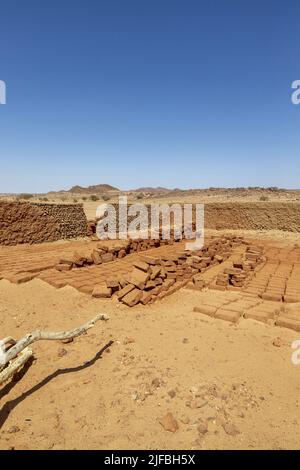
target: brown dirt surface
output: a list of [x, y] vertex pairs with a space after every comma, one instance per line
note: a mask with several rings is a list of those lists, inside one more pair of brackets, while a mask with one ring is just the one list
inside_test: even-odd
[[[67, 344], [43, 341], [33, 344], [35, 362], [0, 389], [0, 449], [133, 449], [295, 449], [299, 448], [300, 415], [299, 400], [300, 382], [299, 367], [292, 363], [292, 343], [300, 334], [296, 329], [300, 316], [299, 305], [265, 300], [258, 296], [241, 291], [190, 290], [188, 286], [153, 304], [128, 307], [115, 299], [97, 299], [70, 286], [58, 289], [38, 278], [19, 284], [12, 283], [5, 278], [0, 281], [0, 313], [2, 321], [1, 337], [10, 336], [18, 338], [35, 329], [58, 331], [78, 326], [99, 313], [107, 313], [110, 318], [107, 322], [100, 322], [86, 334]], [[20, 262], [25, 268], [35, 263], [43, 253], [45, 263], [51, 263], [75, 249], [88, 252], [94, 242], [78, 241], [31, 246], [3, 247], [0, 253], [11, 273], [18, 271]], [[282, 279], [289, 280], [299, 262], [300, 251], [291, 241], [260, 239], [253, 232], [253, 242], [263, 243], [267, 260], [255, 276], [271, 278], [281, 287]], [[132, 265], [138, 255], [132, 254], [123, 259], [105, 264], [107, 277], [114, 266]], [[202, 276], [207, 283], [225, 267], [221, 264], [209, 268]], [[175, 250], [181, 248], [180, 244], [156, 249]], [[41, 276], [51, 272], [51, 267], [41, 270]], [[211, 307], [201, 313], [202, 306]]]

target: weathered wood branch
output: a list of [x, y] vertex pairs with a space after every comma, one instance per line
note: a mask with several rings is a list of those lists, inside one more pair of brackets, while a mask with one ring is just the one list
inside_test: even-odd
[[4, 383], [11, 377], [21, 369], [25, 364], [33, 355], [33, 353], [31, 349], [27, 348], [25, 348], [16, 359], [12, 362], [0, 372], [0, 386]]
[[28, 334], [15, 343], [8, 351], [2, 354], [2, 360], [0, 366], [6, 365], [8, 363], [18, 355], [22, 351], [29, 345], [37, 341], [42, 340], [63, 340], [77, 337], [86, 331], [94, 326], [97, 321], [102, 320], [107, 320], [110, 318], [105, 314], [100, 314], [98, 315], [81, 326], [72, 330], [59, 332], [47, 332], [38, 330]]

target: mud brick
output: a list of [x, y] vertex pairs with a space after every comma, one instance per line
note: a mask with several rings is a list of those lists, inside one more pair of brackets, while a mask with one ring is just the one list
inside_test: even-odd
[[193, 311], [199, 313], [205, 314], [210, 316], [213, 317], [214, 317], [217, 310], [217, 308], [212, 306], [204, 305], [200, 305], [202, 306], [197, 306], [193, 308]]
[[90, 285], [82, 285], [76, 288], [81, 292], [85, 293], [86, 294], [92, 294], [94, 287]]
[[198, 274], [198, 275], [193, 276], [193, 283], [196, 288], [200, 289], [204, 288], [205, 284], [205, 282], [202, 276]]
[[52, 279], [54, 280], [48, 280], [49, 283], [53, 286], [59, 289], [65, 287], [67, 284], [68, 283], [64, 280]]
[[240, 288], [244, 286], [244, 282], [243, 281], [239, 281], [234, 279], [231, 280], [231, 285], [235, 287], [239, 287]]
[[177, 273], [175, 272], [168, 272], [167, 275], [168, 278], [171, 279], [176, 279], [177, 275]]
[[11, 282], [12, 282], [16, 284], [19, 284], [27, 282], [31, 280], [35, 277], [35, 274], [33, 273], [23, 272], [25, 273], [21, 273], [15, 274], [6, 278]]
[[142, 294], [142, 298], [141, 296], [140, 302], [144, 305], [146, 304], [151, 300], [152, 296], [152, 291], [143, 291]]
[[296, 303], [300, 302], [300, 295], [290, 294], [285, 294], [284, 297], [284, 302], [289, 303]]
[[156, 257], [152, 257], [144, 255], [141, 255], [140, 258], [140, 260], [150, 265], [158, 265], [160, 262], [160, 258]]
[[182, 259], [184, 260], [186, 259], [188, 255], [187, 256], [187, 252], [181, 251], [183, 252], [178, 252], [177, 255], [178, 259]]
[[224, 259], [223, 256], [219, 255], [215, 255], [214, 258], [219, 263], [223, 262]]
[[233, 266], [234, 267], [232, 268], [243, 269], [243, 260], [239, 258], [234, 258], [232, 262]]
[[179, 290], [182, 286], [182, 283], [180, 282], [175, 282], [173, 286], [171, 286], [168, 290], [164, 291], [166, 297], [167, 296], [168, 296], [174, 293]]
[[149, 280], [145, 285], [144, 290], [148, 291], [149, 290], [154, 289], [156, 286], [156, 282], [155, 284], [154, 280]]
[[97, 250], [93, 250], [92, 254], [91, 255], [92, 259], [94, 263], [94, 264], [98, 265], [102, 263], [102, 258], [98, 251]]
[[62, 258], [59, 260], [59, 264], [68, 264], [72, 266], [73, 265], [73, 261], [70, 259]]
[[222, 291], [225, 291], [226, 289], [226, 287], [221, 285], [213, 284], [212, 284], [208, 287], [210, 287], [210, 289]]
[[188, 289], [196, 291], [199, 291], [199, 289], [193, 284], [194, 283], [188, 280], [186, 287]]
[[252, 287], [250, 286], [245, 289], [242, 291], [248, 294], [261, 295], [263, 294], [264, 290], [263, 288], [256, 287]]
[[108, 246], [102, 243], [98, 243], [97, 245], [97, 249], [100, 250], [104, 251], [102, 252], [104, 253], [108, 252]]
[[116, 244], [111, 247], [109, 247], [108, 252], [111, 252], [117, 255], [120, 250], [123, 249], [123, 245], [119, 244]]
[[73, 257], [73, 263], [77, 266], [83, 266], [86, 261], [86, 256], [83, 255], [77, 252], [74, 252]]
[[224, 274], [232, 275], [236, 275], [241, 273], [242, 271], [241, 269], [237, 268], [227, 268], [224, 270]]
[[259, 255], [247, 252], [246, 254], [245, 252], [245, 257], [247, 260], [251, 260], [257, 262], [259, 257]]
[[164, 281], [162, 285], [162, 289], [163, 291], [167, 290], [172, 287], [175, 283], [175, 279], [169, 279], [169, 278], [165, 280]]
[[284, 327], [292, 329], [298, 332], [300, 332], [300, 321], [294, 320], [290, 318], [283, 316], [280, 315], [276, 320], [275, 323], [276, 326]]
[[143, 293], [142, 291], [136, 288], [135, 288], [132, 290], [121, 299], [123, 303], [127, 305], [128, 306], [132, 307], [138, 303], [141, 300]]
[[70, 271], [72, 268], [72, 264], [59, 264], [55, 266], [55, 269], [59, 271]]
[[125, 249], [121, 249], [118, 253], [118, 257], [119, 259], [125, 257], [126, 255], [126, 251]]
[[170, 260], [168, 261], [163, 261], [163, 264], [166, 271], [169, 270], [171, 271], [172, 269], [176, 269], [176, 267], [177, 267], [175, 262]]
[[150, 271], [151, 275], [150, 273], [150, 279], [152, 280], [156, 278], [156, 277], [160, 275], [161, 271], [161, 267], [159, 266], [151, 266]]
[[112, 289], [103, 284], [104, 285], [99, 285], [95, 286], [92, 292], [92, 296], [98, 298], [110, 298], [112, 294]]
[[183, 275], [183, 279], [188, 279], [188, 281], [191, 277], [190, 273], [185, 272]]
[[133, 264], [133, 266], [145, 272], [148, 272], [149, 268], [149, 264], [143, 261], [135, 261]]
[[263, 298], [261, 299], [272, 301], [282, 301], [282, 295], [274, 293], [270, 293], [264, 292], [266, 293], [262, 293], [261, 297]]
[[212, 261], [212, 257], [210, 256], [203, 256], [201, 259], [201, 261], [208, 264]]
[[106, 286], [114, 291], [118, 290], [120, 286], [119, 285], [119, 281], [117, 277], [111, 277], [106, 280]]
[[215, 316], [217, 318], [228, 321], [234, 323], [236, 323], [240, 318], [242, 314], [241, 312], [237, 312], [229, 309], [221, 308], [216, 311]]
[[151, 289], [151, 294], [153, 295], [157, 295], [163, 290], [163, 286], [156, 286], [152, 291]]
[[102, 255], [101, 256], [102, 262], [105, 263], [110, 262], [114, 260], [114, 256], [113, 253], [106, 253]]
[[182, 266], [177, 266], [177, 274], [183, 274], [184, 272], [184, 270]]
[[237, 292], [241, 291], [241, 287], [239, 286], [232, 285], [228, 285], [227, 288], [227, 290], [231, 291], [235, 292], [233, 291]]
[[186, 265], [184, 266], [185, 272], [190, 273], [192, 273], [192, 269], [194, 269], [190, 266]]
[[100, 254], [98, 255], [102, 255], [106, 253], [108, 251], [101, 250], [103, 249], [96, 248], [96, 251]]
[[132, 271], [130, 276], [131, 280], [132, 285], [133, 284], [140, 289], [142, 289], [143, 290], [145, 285], [150, 278], [150, 274], [143, 271], [135, 267], [134, 267]]
[[120, 285], [121, 288], [124, 288], [128, 283], [124, 277], [125, 276], [119, 275], [118, 276], [118, 281]]
[[156, 286], [161, 285], [163, 284], [163, 280], [160, 278], [156, 278], [154, 281], [154, 282]]
[[273, 318], [274, 320], [274, 313], [262, 310], [263, 307], [260, 308], [262, 309], [257, 308], [251, 309], [245, 312], [244, 317], [244, 318], [248, 319], [252, 319], [266, 323], [269, 323]]
[[120, 290], [117, 294], [118, 299], [120, 300], [126, 295], [130, 292], [135, 289], [135, 286], [132, 284], [128, 284]]

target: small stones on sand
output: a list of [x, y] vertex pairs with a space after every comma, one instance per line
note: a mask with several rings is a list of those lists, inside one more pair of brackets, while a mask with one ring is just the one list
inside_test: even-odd
[[10, 434], [16, 433], [20, 431], [20, 428], [18, 426], [14, 425], [10, 427], [9, 427], [6, 432]]
[[283, 340], [279, 337], [278, 337], [274, 339], [272, 343], [274, 345], [272, 346], [278, 347], [282, 347], [283, 345]]
[[168, 391], [168, 395], [172, 398], [174, 398], [176, 395], [176, 391], [173, 389], [172, 389]]
[[159, 378], [154, 378], [151, 383], [153, 387], [158, 388], [161, 384], [161, 382]]
[[62, 357], [66, 355], [67, 354], [67, 350], [63, 348], [60, 348], [58, 351], [58, 357]]
[[239, 434], [240, 434], [240, 432], [236, 426], [232, 423], [226, 422], [221, 425], [226, 433], [227, 434], [231, 436], [235, 436]]
[[177, 421], [172, 414], [173, 413], [168, 412], [167, 414], [162, 417], [159, 421], [159, 422], [166, 431], [175, 433], [179, 428], [178, 422]]
[[208, 426], [206, 422], [202, 421], [198, 424], [197, 429], [198, 433], [202, 435], [206, 434], [208, 431]]

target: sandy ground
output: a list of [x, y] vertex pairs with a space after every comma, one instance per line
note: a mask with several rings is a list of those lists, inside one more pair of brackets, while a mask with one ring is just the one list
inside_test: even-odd
[[[291, 363], [291, 342], [300, 337], [299, 333], [249, 320], [234, 325], [193, 312], [193, 307], [201, 302], [202, 293], [185, 289], [151, 306], [138, 306], [131, 309], [113, 300], [96, 300], [69, 287], [58, 290], [39, 280], [16, 286], [3, 279], [0, 286], [1, 337], [11, 335], [18, 338], [36, 328], [57, 330], [76, 327], [99, 312], [109, 313], [110, 319], [106, 322], [100, 322], [85, 335], [68, 344], [57, 342], [41, 342], [33, 345], [36, 360], [18, 381], [10, 382], [0, 390], [0, 449], [7, 449], [170, 449], [299, 449], [300, 415], [300, 367]], [[169, 411], [178, 423], [178, 430], [174, 433], [166, 430], [159, 422]]]

